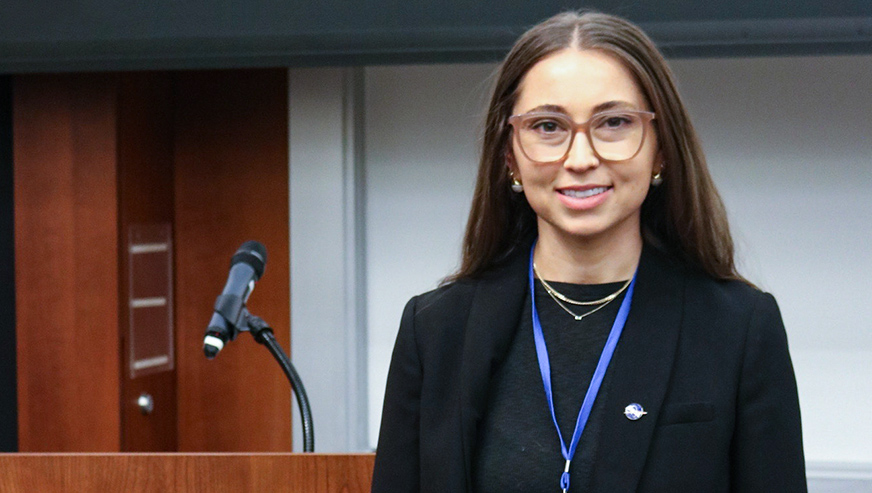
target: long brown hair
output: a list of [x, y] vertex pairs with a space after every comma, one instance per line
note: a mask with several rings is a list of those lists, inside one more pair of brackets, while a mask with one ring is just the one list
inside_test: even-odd
[[664, 159], [663, 184], [650, 189], [641, 210], [642, 234], [647, 242], [668, 251], [717, 279], [743, 279], [735, 269], [734, 248], [723, 204], [711, 178], [699, 140], [680, 97], [671, 71], [651, 40], [635, 25], [621, 18], [601, 13], [566, 12], [553, 17], [528, 30], [514, 45], [499, 69], [487, 114], [477, 181], [465, 235], [461, 268], [446, 281], [478, 276], [508, 257], [519, 247], [527, 245], [536, 233], [536, 216], [523, 195], [511, 191], [506, 159], [510, 144], [510, 128], [507, 123], [517, 99], [519, 85], [524, 75], [540, 60], [567, 47], [600, 50], [620, 60], [632, 73], [656, 115], [656, 127], [661, 152]]

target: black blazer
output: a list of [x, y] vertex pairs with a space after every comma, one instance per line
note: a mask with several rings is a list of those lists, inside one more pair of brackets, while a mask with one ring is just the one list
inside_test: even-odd
[[[691, 270], [646, 246], [641, 259], [630, 314], [608, 370], [613, 382], [604, 402], [602, 429], [592, 481], [596, 492], [805, 492], [806, 486], [797, 390], [783, 325], [774, 297], [741, 283], [715, 281]], [[479, 280], [462, 280], [413, 298], [405, 308], [389, 371], [372, 487], [372, 492], [471, 492], [472, 474], [478, 426], [487, 408], [488, 383], [509, 347], [518, 324], [527, 288], [527, 251], [520, 250], [512, 259]], [[634, 422], [623, 416], [623, 407], [632, 402], [641, 403], [649, 414]]]

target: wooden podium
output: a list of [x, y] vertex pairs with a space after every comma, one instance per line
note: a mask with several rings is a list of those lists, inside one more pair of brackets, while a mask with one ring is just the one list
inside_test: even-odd
[[43, 493], [66, 492], [161, 492], [225, 492], [229, 493], [250, 492], [348, 492], [369, 492], [374, 462], [374, 454], [217, 453], [106, 453], [11, 453], [0, 455], [0, 492], [38, 492]]

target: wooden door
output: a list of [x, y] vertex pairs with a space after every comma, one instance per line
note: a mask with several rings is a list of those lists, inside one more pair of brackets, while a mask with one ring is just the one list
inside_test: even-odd
[[[172, 239], [172, 226], [174, 221], [173, 162], [174, 131], [173, 127], [174, 79], [170, 72], [128, 73], [119, 75], [118, 142], [119, 252], [119, 324], [121, 341], [121, 425], [122, 451], [177, 451], [177, 404], [175, 359], [168, 355], [171, 364], [165, 365], [157, 371], [132, 371], [144, 359], [132, 357], [136, 342], [132, 329], [134, 308], [131, 301], [137, 299], [131, 288], [131, 278], [147, 276], [154, 274], [132, 269], [130, 248], [135, 243], [131, 237], [137, 229], [166, 225]], [[151, 399], [152, 408], [144, 412], [139, 405], [139, 397]], [[171, 240], [164, 255], [171, 259], [173, 253]], [[154, 322], [158, 338], [162, 327], [160, 319]], [[166, 309], [171, 312], [174, 307], [170, 304]]]

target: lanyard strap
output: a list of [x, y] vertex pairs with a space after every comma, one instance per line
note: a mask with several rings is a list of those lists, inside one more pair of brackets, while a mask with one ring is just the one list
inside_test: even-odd
[[533, 262], [534, 242], [530, 255], [529, 277], [532, 306], [532, 318], [534, 337], [540, 371], [545, 392], [554, 424], [560, 441], [562, 454], [566, 461], [565, 471], [561, 474], [560, 485], [563, 491], [567, 491], [569, 486], [569, 465], [573, 457], [609, 364], [627, 319], [629, 313], [636, 277], [635, 273], [627, 290], [601, 355], [580, 409], [572, 439], [568, 449], [560, 431], [555, 414], [552, 391], [550, 363], [542, 329], [536, 307]]

